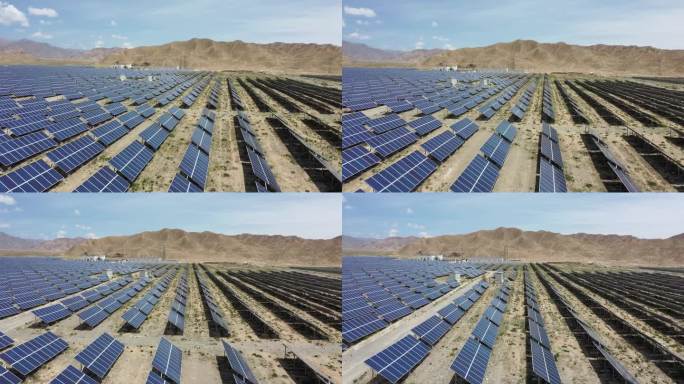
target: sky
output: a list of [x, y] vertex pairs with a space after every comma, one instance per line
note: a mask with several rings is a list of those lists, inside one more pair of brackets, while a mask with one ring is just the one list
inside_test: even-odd
[[475, 1], [451, 0], [392, 1], [388, 0], [343, 0], [343, 39], [347, 41], [366, 44], [377, 48], [396, 50], [477, 47], [520, 39], [530, 39], [546, 43], [565, 42], [571, 44], [586, 45], [599, 44], [653, 46], [664, 49], [684, 49], [684, 1], [680, 0], [481, 0]]
[[125, 235], [168, 228], [175, 228], [196, 232], [207, 231], [226, 234], [238, 234], [243, 233], [277, 235], [294, 235], [310, 239], [327, 239], [341, 235], [341, 194], [262, 194], [228, 193], [177, 194], [167, 193], [103, 194], [75, 194], [55, 193], [51, 194], [0, 194], [0, 232], [24, 238], [49, 239], [64, 237], [79, 237], [96, 238], [111, 235]]
[[461, 234], [501, 227], [511, 227], [527, 230], [543, 230], [566, 234], [582, 233], [632, 235], [641, 238], [666, 238], [684, 232], [684, 195], [672, 193], [624, 194], [594, 193], [546, 194], [516, 193], [472, 194], [433, 193], [401, 194], [345, 194], [343, 204], [343, 235], [370, 238], [383, 238], [397, 236], [429, 237], [447, 234]]
[[0, 38], [14, 40], [26, 38], [66, 48], [90, 49], [97, 47], [130, 47], [161, 44], [194, 38], [208, 38], [219, 41], [241, 40], [254, 43], [288, 42], [341, 44], [341, 0], [260, 0], [256, 1], [236, 0], [147, 0], [143, 1], [123, 0], [110, 1], [100, 0], [60, 0], [46, 1], [0, 0]]

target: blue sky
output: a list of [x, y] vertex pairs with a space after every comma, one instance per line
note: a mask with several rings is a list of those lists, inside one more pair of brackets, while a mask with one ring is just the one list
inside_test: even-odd
[[233, 193], [173, 194], [166, 193], [106, 194], [75, 194], [55, 193], [51, 194], [32, 194], [0, 195], [0, 232], [22, 237], [48, 239], [59, 237], [99, 237], [137, 233], [142, 231], [166, 228], [177, 228], [195, 232], [206, 231], [228, 234], [250, 233], [261, 234], [295, 235], [306, 238], [332, 238], [341, 234], [341, 194], [258, 194]]
[[110, 47], [129, 47], [160, 44], [199, 37], [223, 41], [240, 40], [259, 43], [280, 42], [296, 42], [341, 44], [341, 0], [261, 0], [255, 1], [237, 0], [147, 0], [143, 1], [123, 0], [108, 1], [98, 0], [62, 0], [46, 1], [0, 0], [0, 37], [7, 39], [27, 38], [63, 47], [87, 49], [99, 46]]
[[684, 49], [684, 0], [480, 0], [476, 1], [456, 0], [391, 1], [387, 0], [344, 0], [343, 4], [344, 10], [344, 40], [363, 43], [377, 48], [398, 50], [475, 47], [522, 39], [532, 39], [541, 42], [563, 42], [582, 45], [605, 44], [652, 46], [668, 49]]
[[393, 236], [430, 236], [467, 233], [479, 230], [501, 227], [514, 227], [526, 230], [544, 230], [567, 234], [583, 232], [587, 233], [632, 235], [643, 238], [665, 238], [684, 232], [684, 196], [680, 194], [652, 193], [646, 194], [613, 194], [601, 193], [579, 194], [536, 194], [506, 193], [465, 195], [445, 193], [417, 193], [413, 194], [344, 194], [343, 234], [358, 237], [383, 238]]

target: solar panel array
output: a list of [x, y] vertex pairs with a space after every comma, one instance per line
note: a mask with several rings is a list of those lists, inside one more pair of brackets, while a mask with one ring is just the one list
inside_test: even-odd
[[209, 314], [207, 318], [209, 324], [210, 330], [214, 330], [218, 335], [229, 336], [230, 331], [225, 320], [225, 316], [223, 312], [220, 308], [217, 301], [212, 294], [209, 284], [204, 277], [200, 274], [199, 270], [195, 269], [195, 276], [199, 286], [202, 299], [203, 305]]
[[527, 319], [526, 325], [528, 340], [530, 351], [528, 355], [528, 363], [532, 368], [532, 373], [544, 382], [551, 384], [560, 384], [561, 380], [551, 348], [549, 337], [545, 329], [545, 325], [539, 308], [537, 292], [530, 278], [528, 271], [524, 272], [525, 295]]
[[485, 272], [471, 264], [457, 265], [442, 262], [428, 263], [406, 260], [399, 260], [387, 258], [345, 257], [343, 261], [342, 274], [342, 336], [345, 343], [351, 344], [386, 327], [391, 323], [426, 305], [457, 287], [458, 283], [452, 280], [441, 284], [436, 283], [435, 278], [452, 275], [456, 272], [464, 276], [476, 277]]
[[565, 104], [572, 119], [575, 124], [589, 124], [589, 121], [577, 103], [567, 92], [559, 80], [555, 80], [555, 84], [558, 91]]
[[543, 122], [540, 137], [539, 166], [539, 174], [537, 186], [537, 192], [567, 192], [566, 180], [563, 169], [563, 163], [557, 131], [551, 126]]
[[491, 353], [496, 341], [501, 323], [502, 316], [507, 306], [511, 289], [505, 282], [499, 289], [475, 327], [469, 338], [451, 365], [451, 369], [463, 380], [471, 384], [481, 384], [484, 380], [486, 370]]
[[183, 334], [185, 322], [185, 314], [187, 298], [189, 291], [187, 277], [188, 273], [185, 269], [179, 279], [176, 290], [176, 295], [174, 298], [168, 317], [168, 324], [176, 330], [175, 334]]
[[[81, 300], [75, 301], [70, 301], [68, 304], [64, 302], [67, 306], [71, 305], [75, 308], [82, 307], [95, 303], [95, 304], [78, 313], [78, 317], [89, 327], [94, 328], [106, 319], [134, 296], [136, 292], [134, 288], [129, 288], [121, 292], [117, 292], [128, 285], [133, 280], [129, 277], [124, 277], [83, 293], [80, 296]], [[147, 280], [142, 277], [134, 286], [143, 286], [147, 284]], [[83, 305], [85, 301], [87, 304]]]
[[14, 340], [12, 338], [0, 331], [0, 350], [3, 350], [10, 346], [14, 344]]
[[254, 384], [259, 384], [251, 369], [242, 355], [239, 351], [227, 342], [222, 340], [225, 355], [228, 361], [232, 375], [233, 375], [235, 383]]
[[280, 188], [266, 160], [264, 151], [261, 146], [256, 132], [251, 126], [251, 122], [248, 116], [245, 112], [241, 111], [238, 114], [237, 120], [245, 148], [247, 152], [253, 174], [255, 178], [256, 188], [258, 192], [265, 192], [270, 191], [279, 192]]
[[167, 290], [169, 285], [174, 278], [177, 272], [177, 268], [168, 271], [152, 289], [143, 297], [139, 300], [128, 310], [121, 317], [126, 321], [125, 326], [131, 329], [139, 329], [140, 327], [148, 317], [154, 307], [159, 301], [164, 292]]
[[626, 167], [614, 156], [607, 143], [604, 142], [596, 131], [590, 129], [589, 134], [591, 139], [603, 156], [608, 165], [612, 170], [616, 178], [622, 185], [627, 192], [639, 192], [639, 190], [632, 180]]
[[85, 373], [79, 370], [70, 364], [69, 366], [50, 382], [50, 384], [99, 384], [96, 380], [92, 378]]
[[179, 384], [181, 383], [182, 357], [182, 351], [165, 338], [162, 337], [159, 344], [152, 363], [152, 371], [168, 382]]
[[0, 358], [15, 371], [19, 373], [24, 377], [30, 374], [63, 352], [68, 348], [68, 343], [51, 332], [48, 331], [24, 343], [20, 344], [9, 350], [0, 354]]
[[243, 103], [240, 97], [232, 80], [231, 79], [227, 79], [227, 85], [229, 92], [231, 101], [231, 105], [233, 109], [240, 110], [244, 110], [245, 108]]
[[511, 110], [511, 116], [509, 117], [509, 121], [521, 121], [528, 109], [534, 95], [537, 85], [536, 80], [533, 79], [530, 84], [526, 89], [516, 104]]
[[412, 192], [430, 175], [437, 169], [437, 164], [419, 152], [415, 151], [391, 165], [387, 168], [370, 177], [366, 181], [373, 189], [376, 192]]
[[527, 76], [518, 80], [514, 83], [508, 86], [502, 91], [500, 96], [481, 107], [478, 111], [481, 113], [479, 119], [484, 120], [488, 120], [502, 107], [507, 103], [508, 103], [524, 84], [528, 81]]
[[[193, 84], [206, 80], [208, 73], [181, 72], [156, 70], [147, 73], [136, 70], [125, 70], [126, 80], [119, 80], [119, 73], [108, 69], [57, 67], [45, 68], [22, 66], [13, 66], [11, 71], [0, 71], [3, 86], [0, 90], [0, 129], [7, 129], [11, 135], [0, 141], [0, 163], [8, 173], [2, 179], [15, 179], [12, 184], [0, 183], [9, 191], [27, 191], [44, 192], [58, 184], [63, 178], [88, 162], [154, 113], [154, 108], [148, 104], [160, 99], [170, 102]], [[131, 105], [140, 106], [137, 111], [129, 111], [122, 101], [130, 101]], [[30, 159], [44, 153], [48, 155], [36, 163]], [[155, 77], [155, 81], [148, 81], [148, 75]], [[50, 172], [46, 166], [60, 172]], [[45, 99], [61, 97], [49, 102]], [[80, 192], [90, 191], [81, 187]]]
[[555, 114], [553, 102], [553, 94], [548, 80], [546, 75], [544, 75], [543, 80], [542, 107], [541, 114], [541, 118], [542, 122], [552, 123], [555, 122]]
[[103, 333], [74, 358], [82, 364], [84, 370], [92, 374], [101, 380], [106, 376], [118, 359], [124, 350], [124, 344], [118, 341], [113, 337], [107, 333]]

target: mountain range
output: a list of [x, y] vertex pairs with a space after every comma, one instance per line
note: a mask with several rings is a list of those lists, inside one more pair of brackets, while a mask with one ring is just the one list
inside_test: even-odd
[[633, 75], [678, 76], [684, 75], [684, 50], [668, 50], [651, 47], [609, 45], [598, 45], [584, 46], [561, 43], [541, 43], [530, 40], [518, 40], [510, 42], [499, 43], [483, 47], [443, 50], [386, 51], [363, 44], [344, 41], [342, 47], [344, 66], [399, 66], [423, 68], [430, 68], [457, 65], [461, 68], [500, 69], [507, 69], [534, 72], [568, 72], [591, 73], [610, 75]]
[[0, 233], [0, 255], [14, 255], [47, 254], [75, 258], [90, 255], [105, 255], [112, 259], [148, 258], [153, 259], [162, 258], [192, 262], [231, 262], [264, 265], [340, 266], [341, 237], [323, 240], [307, 239], [294, 236], [264, 235], [241, 234], [237, 235], [226, 235], [209, 232], [188, 232], [176, 229], [163, 229], [158, 231], [151, 231], [125, 236], [112, 236], [95, 239], [76, 238], [72, 239], [38, 240], [24, 239]]
[[207, 70], [245, 70], [278, 73], [337, 74], [341, 71], [341, 48], [335, 45], [325, 44], [276, 43], [264, 44], [249, 43], [241, 41], [219, 42], [208, 39], [194, 39], [153, 46], [146, 46], [127, 49], [121, 48], [98, 48], [87, 50], [62, 48], [45, 43], [25, 39], [14, 41], [0, 39], [0, 64], [61, 64], [94, 65], [131, 64], [140, 66], [173, 67]]
[[360, 255], [364, 254], [391, 255], [399, 257], [414, 257], [418, 255], [426, 255], [441, 254], [460, 258], [501, 257], [526, 261], [559, 261], [608, 264], [613, 265], [671, 265], [684, 266], [684, 233], [665, 239], [642, 239], [632, 236], [589, 234], [581, 233], [568, 235], [545, 231], [525, 231], [514, 228], [498, 228], [493, 230], [483, 230], [467, 234], [437, 236], [428, 238], [408, 237], [395, 237], [384, 239], [369, 239], [344, 236], [342, 240], [343, 253], [347, 255]]

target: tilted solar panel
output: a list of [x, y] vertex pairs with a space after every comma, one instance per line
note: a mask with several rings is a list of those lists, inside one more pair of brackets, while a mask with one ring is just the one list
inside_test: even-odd
[[437, 169], [437, 164], [423, 155], [419, 152], [415, 151], [396, 162], [387, 168], [367, 179], [366, 182], [377, 192], [410, 192], [414, 190], [430, 175]]
[[7, 167], [11, 166], [53, 147], [57, 146], [57, 143], [42, 132], [34, 133], [0, 143], [0, 165]]
[[130, 188], [130, 183], [125, 179], [106, 166], [101, 168], [94, 174], [90, 177], [82, 184], [73, 191], [75, 192], [125, 192]]
[[67, 349], [68, 343], [49, 331], [17, 346], [6, 352], [0, 354], [0, 359], [3, 360], [15, 370], [24, 376], [28, 375]]
[[49, 166], [43, 160], [39, 160], [0, 177], [0, 192], [45, 192], [61, 181], [63, 177], [59, 172]]
[[13, 344], [14, 344], [14, 340], [12, 338], [0, 331], [0, 350], [2, 350]]
[[388, 323], [374, 315], [365, 315], [346, 320], [342, 324], [342, 336], [345, 342], [352, 343], [362, 338], [388, 326]]
[[76, 118], [57, 122], [48, 126], [48, 131], [53, 135], [56, 140], [60, 142], [64, 141], [81, 133], [85, 132], [87, 129], [87, 125], [80, 120], [80, 119]]
[[211, 149], [212, 141], [212, 135], [198, 127], [195, 130], [191, 138], [191, 142], [200, 148], [204, 153], [209, 154]]
[[163, 378], [171, 381], [177, 384], [180, 384], [181, 380], [182, 358], [182, 354], [181, 350], [166, 339], [167, 338], [162, 337], [159, 344], [152, 363], [152, 367]]
[[495, 134], [493, 134], [481, 148], [482, 153], [490, 160], [500, 168], [504, 165], [506, 158], [510, 148], [510, 143], [503, 138]]
[[96, 380], [90, 377], [85, 373], [80, 371], [76, 368], [70, 365], [49, 383], [51, 384], [99, 384]]
[[260, 180], [271, 190], [278, 192], [280, 189], [265, 159], [261, 155], [254, 151], [248, 148], [247, 150], [250, 161], [254, 175]]
[[541, 157], [539, 160], [540, 168], [540, 172], [537, 192], [567, 192], [566, 182], [563, 170], [555, 166], [551, 162]]
[[434, 315], [425, 321], [412, 329], [412, 330], [420, 339], [428, 344], [433, 346], [450, 330], [451, 326], [450, 324], [444, 321], [437, 316]]
[[0, 367], [0, 382], [4, 384], [19, 384], [23, 381], [15, 375], [13, 373], [1, 366]]
[[468, 139], [475, 133], [479, 130], [479, 126], [471, 120], [467, 118], [465, 118], [451, 125], [450, 127], [454, 132], [456, 134], [464, 140]]
[[366, 141], [377, 153], [384, 157], [388, 157], [394, 153], [414, 143], [418, 140], [418, 136], [415, 133], [404, 127], [400, 127], [391, 131], [372, 137]]
[[74, 357], [79, 362], [89, 371], [102, 380], [113, 366], [124, 350], [124, 345], [109, 334], [103, 333], [82, 351]]
[[443, 123], [430, 115], [427, 116], [421, 117], [408, 123], [408, 125], [414, 129], [421, 137], [441, 127]]
[[168, 192], [178, 192], [182, 193], [187, 192], [201, 192], [204, 190], [193, 183], [184, 176], [179, 174], [176, 174], [169, 188]]
[[146, 144], [150, 146], [153, 150], [157, 151], [163, 143], [169, 136], [169, 131], [163, 128], [157, 123], [153, 123], [140, 134], [140, 136]]
[[380, 158], [375, 155], [362, 146], [356, 146], [342, 151], [342, 172], [343, 182], [374, 166], [380, 162]]
[[476, 155], [476, 156], [450, 188], [454, 192], [491, 192], [493, 189], [499, 174], [499, 170], [494, 163], [489, 161], [480, 155]]
[[397, 128], [406, 125], [406, 122], [398, 115], [393, 113], [393, 114], [388, 115], [369, 120], [364, 124], [375, 133], [378, 134], [386, 132]]
[[108, 146], [115, 142], [128, 133], [128, 129], [124, 126], [117, 120], [113, 120], [105, 124], [92, 130], [91, 132], [96, 138], [100, 142], [104, 145]]
[[560, 376], [553, 355], [550, 351], [539, 344], [534, 340], [530, 339], [529, 341], [531, 349], [532, 369], [534, 374], [541, 378], [545, 382], [551, 384], [561, 384]]
[[203, 189], [205, 187], [209, 164], [209, 156], [203, 152], [197, 147], [191, 144], [186, 151], [179, 168], [181, 172], [187, 176], [192, 181]]
[[125, 148], [108, 162], [131, 183], [135, 181], [140, 174], [154, 156], [154, 152], [138, 141], [133, 141], [130, 145]]
[[61, 303], [56, 304], [34, 310], [31, 312], [35, 315], [45, 324], [50, 324], [54, 323], [71, 315], [71, 311]]
[[257, 380], [251, 370], [246, 361], [240, 352], [225, 341], [222, 340], [225, 355], [228, 360], [231, 370], [241, 378], [245, 382], [249, 384], [258, 384]]
[[429, 352], [429, 347], [412, 336], [408, 335], [384, 350], [373, 356], [364, 362], [368, 365], [380, 375], [392, 383], [396, 383], [409, 373], [414, 367], [426, 357]]
[[563, 162], [560, 148], [559, 144], [553, 141], [547, 136], [542, 134], [540, 137], [540, 144], [541, 154], [553, 163], [559, 167], [563, 169]]
[[50, 160], [54, 162], [56, 167], [60, 169], [63, 173], [69, 174], [90, 160], [103, 151], [104, 151], [105, 147], [88, 136], [84, 136], [76, 140], [54, 150], [48, 153], [47, 156]]
[[467, 341], [451, 365], [451, 369], [462, 379], [471, 384], [479, 384], [483, 383], [489, 359], [491, 355], [491, 350], [485, 345], [471, 337]]
[[459, 148], [463, 145], [464, 141], [459, 137], [448, 131], [445, 131], [427, 141], [421, 145], [428, 153], [428, 155], [441, 162], [443, 162]]

